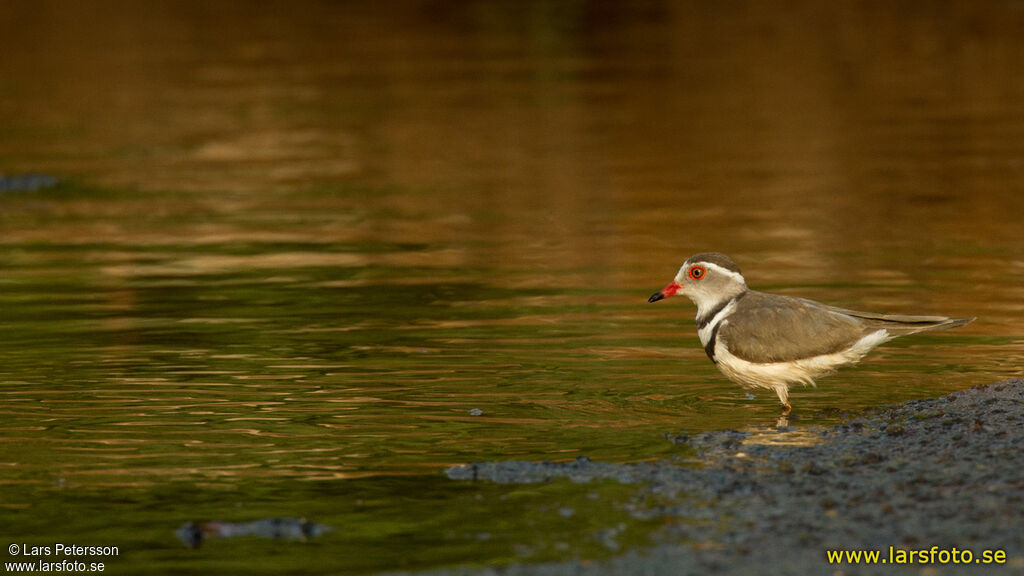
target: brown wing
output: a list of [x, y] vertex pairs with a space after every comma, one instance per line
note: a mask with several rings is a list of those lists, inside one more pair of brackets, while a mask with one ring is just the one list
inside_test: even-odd
[[749, 291], [738, 300], [736, 309], [718, 331], [718, 339], [735, 356], [753, 363], [784, 362], [837, 352], [850, 346], [871, 331], [860, 320], [809, 300]]

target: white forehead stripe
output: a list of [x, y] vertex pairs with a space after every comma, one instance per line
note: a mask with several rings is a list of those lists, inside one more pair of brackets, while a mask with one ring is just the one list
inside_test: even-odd
[[685, 278], [685, 274], [687, 267], [692, 265], [697, 264], [709, 270], [713, 270], [721, 274], [732, 278], [738, 282], [745, 284], [745, 279], [740, 273], [727, 269], [714, 263], [701, 261], [690, 264], [688, 263], [683, 265], [676, 276], [680, 278]]

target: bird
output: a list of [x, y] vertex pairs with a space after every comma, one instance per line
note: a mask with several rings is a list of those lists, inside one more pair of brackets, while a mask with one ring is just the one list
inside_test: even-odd
[[685, 261], [672, 282], [651, 296], [647, 302], [653, 303], [675, 295], [687, 295], [697, 307], [696, 322], [699, 337], [707, 355], [726, 377], [747, 389], [764, 389], [774, 391], [781, 402], [784, 416], [790, 414], [789, 389], [795, 385], [815, 385], [815, 379], [832, 373], [841, 367], [855, 364], [876, 347], [897, 337], [963, 326], [977, 318], [952, 318], [940, 316], [885, 314], [849, 310], [802, 298], [766, 293], [749, 289], [740, 269], [731, 258], [719, 252], [706, 252], [693, 255]]

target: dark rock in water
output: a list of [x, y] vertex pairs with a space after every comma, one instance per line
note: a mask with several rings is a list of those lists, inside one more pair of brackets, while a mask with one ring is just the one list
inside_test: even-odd
[[50, 175], [38, 173], [29, 173], [18, 175], [6, 175], [0, 174], [0, 192], [10, 192], [35, 191], [40, 189], [53, 187], [58, 183], [58, 179]]
[[200, 547], [204, 539], [203, 531], [193, 522], [189, 521], [180, 527], [175, 531], [175, 535], [189, 548], [196, 549]]
[[206, 539], [210, 539], [243, 536], [255, 536], [278, 540], [304, 540], [320, 536], [332, 530], [329, 526], [315, 523], [302, 518], [272, 518], [246, 522], [238, 522], [212, 521], [201, 524], [187, 522], [175, 531], [176, 536], [189, 548], [198, 549]]

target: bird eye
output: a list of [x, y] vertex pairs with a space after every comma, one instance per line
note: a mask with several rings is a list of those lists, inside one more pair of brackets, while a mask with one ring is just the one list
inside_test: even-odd
[[689, 269], [689, 274], [690, 278], [696, 281], [701, 280], [705, 275], [706, 271], [704, 267], [700, 266], [695, 266]]

